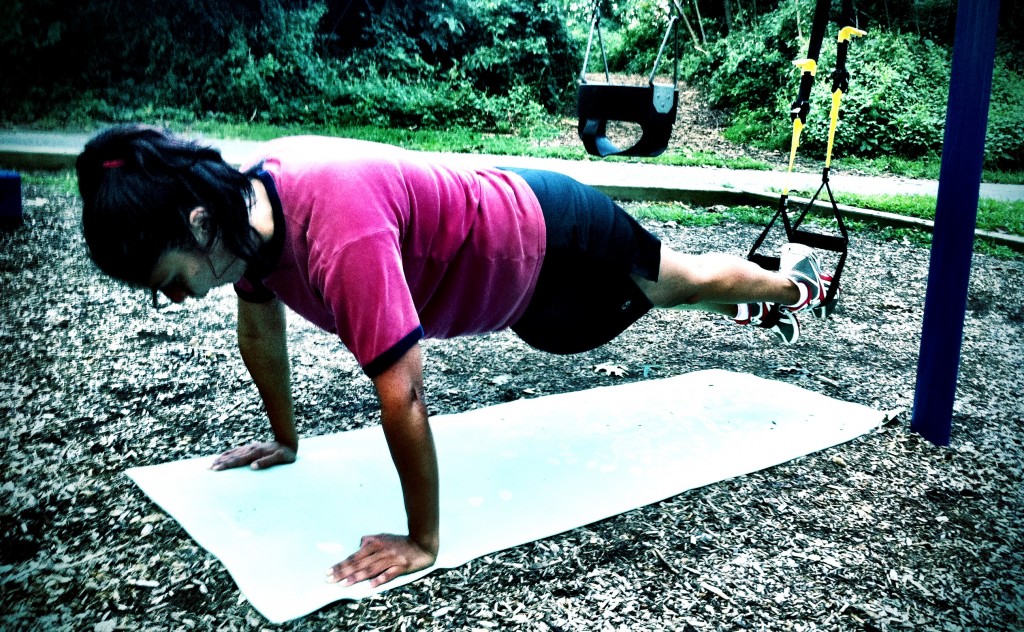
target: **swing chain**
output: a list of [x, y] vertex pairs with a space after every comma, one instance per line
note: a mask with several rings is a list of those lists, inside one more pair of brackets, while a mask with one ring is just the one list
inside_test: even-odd
[[[678, 87], [678, 37], [676, 33], [676, 25], [682, 10], [677, 0], [671, 2], [670, 12], [674, 9], [678, 13], [670, 13], [669, 20], [648, 80], [649, 86], [654, 86], [657, 72], [670, 36], [676, 35], [673, 39], [674, 58], [673, 79], [673, 88]], [[602, 55], [606, 83], [611, 83], [609, 66], [600, 26], [601, 18], [601, 0], [595, 0], [591, 17], [588, 38], [579, 79], [581, 83], [587, 83], [586, 76], [593, 41], [594, 33], [597, 33], [598, 42]]]
[[580, 75], [580, 83], [587, 83], [586, 77], [586, 73], [589, 62], [589, 58], [592, 47], [593, 37], [596, 31], [604, 65], [606, 82], [610, 83], [610, 72], [605, 48], [600, 27], [601, 15], [600, 8], [601, 0], [595, 0], [594, 7], [592, 13], [590, 30], [588, 35], [588, 39]]

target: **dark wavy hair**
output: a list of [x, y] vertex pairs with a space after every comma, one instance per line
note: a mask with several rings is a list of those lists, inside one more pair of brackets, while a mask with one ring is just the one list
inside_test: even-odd
[[[79, 191], [83, 200], [82, 227], [91, 258], [100, 270], [110, 276], [136, 286], [145, 286], [159, 258], [169, 250], [177, 248], [195, 252], [207, 252], [218, 239], [234, 254], [250, 263], [259, 259], [260, 238], [249, 222], [248, 213], [253, 191], [249, 177], [228, 164], [217, 150], [157, 128], [139, 125], [121, 125], [100, 132], [88, 142], [76, 162]], [[201, 206], [208, 211], [210, 240], [205, 248], [194, 238], [189, 219], [190, 211]]]

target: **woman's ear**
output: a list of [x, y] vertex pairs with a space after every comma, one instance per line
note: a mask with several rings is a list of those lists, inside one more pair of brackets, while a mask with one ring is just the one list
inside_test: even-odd
[[190, 225], [194, 236], [198, 243], [204, 248], [209, 245], [210, 235], [210, 219], [209, 214], [204, 207], [196, 207], [190, 211], [189, 218]]

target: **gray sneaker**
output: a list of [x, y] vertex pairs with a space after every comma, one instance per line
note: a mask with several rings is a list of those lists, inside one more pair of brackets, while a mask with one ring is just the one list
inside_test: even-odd
[[[811, 310], [812, 315], [816, 318], [823, 319], [829, 318], [835, 311], [838, 305], [841, 295], [842, 290], [841, 286], [837, 286], [835, 294], [831, 301], [823, 302], [817, 307]], [[824, 289], [824, 293], [822, 299], [824, 301], [830, 289], [832, 281], [832, 276], [825, 274], [821, 275]]]
[[826, 292], [822, 276], [821, 267], [812, 249], [806, 245], [795, 243], [788, 243], [781, 249], [780, 264], [780, 271], [801, 288], [800, 300], [792, 305], [784, 305], [779, 307], [783, 312], [796, 313], [819, 308]]
[[796, 343], [800, 335], [800, 326], [795, 314], [782, 311], [774, 303], [747, 303], [747, 317], [743, 319], [733, 319], [737, 324], [755, 326], [766, 329], [782, 343], [790, 345]]

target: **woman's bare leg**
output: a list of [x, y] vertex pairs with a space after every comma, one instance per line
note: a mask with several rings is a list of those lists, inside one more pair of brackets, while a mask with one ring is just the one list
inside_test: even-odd
[[680, 253], [662, 246], [658, 282], [635, 277], [635, 281], [656, 307], [667, 308], [696, 309], [732, 316], [736, 314], [736, 305], [743, 303], [768, 302], [786, 305], [796, 303], [800, 298], [800, 290], [794, 282], [782, 274], [765, 270], [756, 264], [736, 256], [719, 253], [692, 255]]

